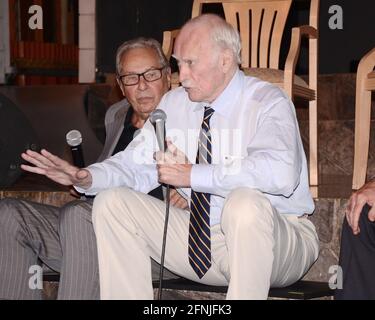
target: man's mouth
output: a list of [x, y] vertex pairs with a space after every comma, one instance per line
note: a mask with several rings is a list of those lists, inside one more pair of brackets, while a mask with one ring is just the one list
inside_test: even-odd
[[143, 103], [146, 102], [153, 100], [153, 98], [151, 97], [140, 97], [136, 99], [138, 100], [137, 101], [142, 103], [143, 101]]

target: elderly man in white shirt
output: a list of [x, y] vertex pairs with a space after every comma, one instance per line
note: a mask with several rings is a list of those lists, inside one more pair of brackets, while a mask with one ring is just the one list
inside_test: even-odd
[[160, 261], [165, 211], [165, 203], [149, 197], [146, 193], [162, 183], [173, 185], [188, 200], [190, 211], [171, 207], [167, 240], [165, 263], [168, 269], [190, 280], [213, 285], [228, 285], [227, 299], [267, 299], [269, 288], [290, 285], [304, 275], [318, 257], [319, 243], [314, 225], [305, 217], [313, 212], [314, 204], [309, 191], [307, 166], [293, 104], [283, 91], [273, 85], [245, 75], [238, 68], [241, 47], [238, 32], [217, 15], [203, 15], [186, 23], [175, 43], [174, 54], [180, 69], [179, 75], [182, 86], [166, 94], [158, 106], [167, 113], [166, 130], [168, 149], [165, 153], [158, 150], [155, 134], [151, 123], [147, 122], [142, 131], [124, 151], [101, 163], [95, 164], [78, 172], [75, 177], [77, 190], [90, 194], [99, 193], [95, 200], [93, 211], [93, 220], [98, 246], [101, 299], [153, 299], [150, 258]]

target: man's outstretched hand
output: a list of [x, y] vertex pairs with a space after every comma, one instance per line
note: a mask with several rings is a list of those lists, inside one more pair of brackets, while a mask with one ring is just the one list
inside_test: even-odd
[[92, 178], [90, 172], [85, 169], [81, 169], [72, 165], [66, 161], [58, 157], [43, 149], [40, 153], [28, 149], [26, 152], [21, 154], [22, 158], [35, 166], [25, 165], [21, 165], [21, 168], [26, 171], [46, 176], [50, 179], [60, 184], [68, 186], [73, 185], [86, 189], [90, 187], [92, 183]]

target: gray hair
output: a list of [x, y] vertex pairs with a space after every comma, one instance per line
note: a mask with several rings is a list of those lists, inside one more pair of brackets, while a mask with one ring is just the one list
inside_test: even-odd
[[161, 67], [169, 67], [169, 62], [165, 56], [162, 50], [160, 43], [156, 40], [151, 38], [147, 38], [139, 37], [140, 38], [133, 39], [125, 42], [117, 49], [116, 58], [116, 66], [117, 74], [120, 75], [122, 71], [122, 58], [124, 54], [128, 51], [132, 49], [139, 48], [149, 48], [153, 49], [157, 53]]
[[203, 24], [207, 26], [211, 30], [211, 38], [213, 43], [224, 49], [228, 49], [232, 51], [234, 59], [237, 64], [241, 64], [241, 49], [242, 49], [240, 36], [239, 31], [221, 17], [215, 14], [208, 13], [210, 14], [204, 14], [194, 18], [187, 22], [184, 26], [192, 24]]

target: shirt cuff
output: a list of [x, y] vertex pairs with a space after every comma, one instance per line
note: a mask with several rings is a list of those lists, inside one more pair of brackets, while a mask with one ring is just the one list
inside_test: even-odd
[[86, 189], [77, 186], [73, 186], [76, 190], [78, 192], [82, 194], [89, 195], [95, 195], [100, 191], [103, 189], [103, 182], [104, 182], [106, 178], [105, 176], [105, 172], [99, 168], [95, 167], [95, 165], [93, 165], [84, 169], [88, 170], [90, 172], [92, 179], [92, 183], [90, 187]]
[[197, 192], [210, 193], [212, 193], [213, 183], [213, 176], [214, 166], [209, 164], [195, 164], [192, 166], [191, 177], [191, 189]]

